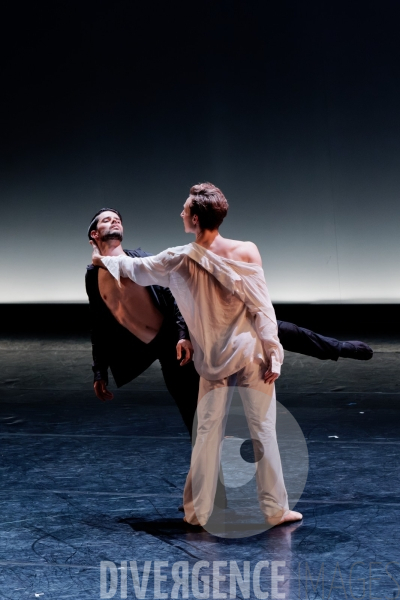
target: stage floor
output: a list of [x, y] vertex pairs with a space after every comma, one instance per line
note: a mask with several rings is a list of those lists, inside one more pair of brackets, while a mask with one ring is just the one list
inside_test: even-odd
[[[303, 523], [278, 527], [253, 537], [241, 539], [221, 539], [204, 532], [188, 531], [178, 509], [190, 458], [190, 442], [177, 410], [165, 387], [157, 364], [131, 384], [116, 392], [114, 401], [103, 403], [96, 399], [92, 390], [90, 342], [83, 338], [1, 337], [0, 413], [1, 466], [0, 598], [14, 600], [37, 597], [47, 600], [100, 598], [100, 562], [110, 560], [110, 572], [118, 573], [117, 593], [103, 597], [121, 598], [121, 570], [112, 571], [126, 561], [136, 561], [141, 581], [145, 561], [152, 561], [145, 598], [169, 597], [174, 583], [171, 572], [174, 563], [187, 560], [189, 571], [189, 598], [202, 597], [192, 589], [192, 569], [198, 561], [208, 561], [197, 578], [210, 575], [209, 597], [231, 597], [246, 598], [246, 588], [230, 593], [230, 574], [233, 560], [243, 573], [244, 561], [251, 561], [250, 598], [265, 597], [264, 592], [286, 594], [280, 598], [352, 598], [363, 597], [397, 598], [400, 594], [400, 426], [400, 339], [386, 337], [365, 339], [376, 351], [371, 362], [349, 360], [323, 361], [288, 353], [277, 388], [277, 399], [295, 416], [309, 445], [310, 469], [305, 491], [297, 507], [304, 515]], [[159, 583], [162, 595], [154, 592], [157, 565], [153, 561], [168, 561], [160, 567], [167, 580]], [[260, 561], [270, 561], [262, 564], [259, 591], [252, 574]], [[131, 572], [127, 574], [127, 598], [135, 598]], [[277, 571], [285, 580], [271, 581], [273, 561]], [[219, 567], [221, 582], [211, 576]]]

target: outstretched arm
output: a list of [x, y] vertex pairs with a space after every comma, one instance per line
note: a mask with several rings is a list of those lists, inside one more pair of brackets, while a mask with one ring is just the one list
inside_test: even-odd
[[92, 261], [95, 266], [108, 269], [111, 274], [119, 283], [121, 277], [125, 277], [129, 278], [141, 286], [158, 285], [165, 287], [169, 287], [168, 249], [154, 256], [140, 257], [129, 257], [124, 254], [116, 256], [101, 256], [98, 248], [92, 241], [91, 243], [93, 249], [92, 256]]

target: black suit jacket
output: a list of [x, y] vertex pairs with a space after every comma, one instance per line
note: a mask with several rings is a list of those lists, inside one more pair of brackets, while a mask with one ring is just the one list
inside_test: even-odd
[[[94, 381], [101, 380], [108, 382], [108, 366], [110, 368], [118, 388], [141, 374], [156, 358], [150, 354], [149, 345], [144, 343], [131, 333], [116, 320], [101, 297], [98, 284], [98, 268], [93, 265], [88, 265], [85, 279], [87, 295], [89, 299], [91, 318], [91, 338], [92, 344]], [[147, 287], [154, 305], [164, 316], [164, 324], [169, 325], [176, 334], [176, 342], [180, 339], [190, 339], [186, 324], [169, 289], [154, 285]], [[151, 255], [138, 248], [134, 250], [123, 250], [127, 255], [133, 257], [143, 257]]]

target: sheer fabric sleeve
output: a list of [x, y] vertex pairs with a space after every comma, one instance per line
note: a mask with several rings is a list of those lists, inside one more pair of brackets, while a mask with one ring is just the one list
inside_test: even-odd
[[257, 333], [261, 340], [265, 354], [270, 362], [271, 371], [274, 373], [280, 374], [284, 356], [283, 348], [278, 337], [277, 325], [261, 311], [260, 311], [255, 314], [255, 325]]
[[125, 277], [129, 278], [141, 286], [157, 285], [165, 287], [169, 287], [169, 282], [171, 267], [168, 249], [154, 256], [142, 257], [130, 257], [125, 255], [120, 255], [113, 257], [102, 257], [102, 261], [105, 266], [120, 285], [120, 278]]
[[269, 294], [262, 269], [261, 268], [249, 275], [242, 276], [238, 286], [242, 288], [243, 299], [250, 313], [254, 315], [256, 332], [262, 343], [265, 354], [272, 372], [280, 374], [282, 364], [284, 357], [284, 352], [278, 336], [278, 328], [274, 309]]

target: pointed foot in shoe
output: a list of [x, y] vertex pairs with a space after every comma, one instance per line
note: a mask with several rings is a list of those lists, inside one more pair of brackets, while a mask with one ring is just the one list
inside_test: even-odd
[[373, 352], [372, 348], [365, 343], [357, 340], [349, 341], [342, 342], [342, 347], [340, 353], [340, 357], [353, 359], [360, 360], [370, 360], [373, 356]]

